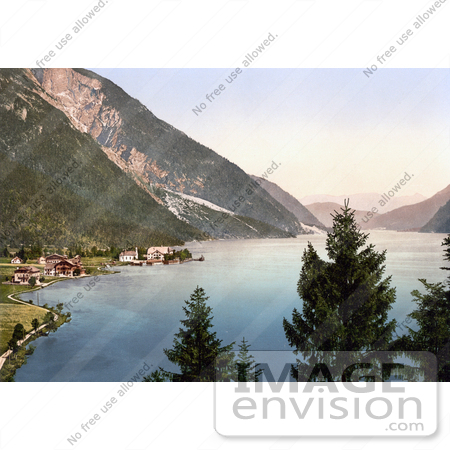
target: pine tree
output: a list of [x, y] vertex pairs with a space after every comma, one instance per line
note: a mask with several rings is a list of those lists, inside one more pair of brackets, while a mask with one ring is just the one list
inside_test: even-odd
[[263, 371], [262, 369], [258, 369], [259, 364], [256, 364], [253, 356], [249, 354], [249, 350], [250, 346], [243, 336], [242, 343], [238, 346], [240, 350], [238, 355], [236, 364], [237, 374], [237, 381], [242, 382], [254, 382], [258, 380]]
[[[445, 289], [445, 283], [429, 283], [424, 279], [419, 279], [425, 289], [426, 293], [422, 294], [417, 290], [412, 291], [413, 301], [417, 304], [417, 308], [411, 313], [408, 316], [416, 321], [417, 330], [408, 327], [408, 333], [397, 340], [391, 347], [396, 350], [413, 351], [425, 351], [433, 353], [437, 357], [438, 381], [450, 381], [450, 291]], [[444, 253], [444, 259], [450, 262], [450, 235], [443, 241], [442, 245], [447, 247]], [[448, 267], [442, 267], [443, 270], [450, 270]]]
[[[390, 343], [396, 320], [388, 321], [388, 313], [395, 301], [395, 288], [390, 287], [391, 277], [383, 278], [385, 270], [386, 251], [376, 252], [373, 244], [366, 245], [369, 235], [361, 232], [354, 218], [354, 212], [348, 206], [348, 200], [340, 211], [333, 215], [333, 227], [326, 240], [326, 249], [329, 261], [322, 260], [310, 242], [302, 255], [302, 265], [297, 290], [302, 303], [302, 312], [294, 309], [291, 323], [284, 318], [283, 325], [287, 340], [296, 354], [314, 351], [359, 352], [367, 352], [386, 349]], [[297, 370], [293, 368], [293, 377], [298, 376]]]
[[187, 319], [181, 320], [182, 327], [175, 336], [172, 349], [163, 349], [170, 362], [179, 366], [181, 374], [172, 373], [163, 371], [165, 375], [175, 381], [207, 381], [211, 382], [221, 380], [226, 381], [231, 371], [232, 364], [231, 349], [234, 343], [227, 346], [221, 346], [222, 340], [217, 339], [216, 332], [211, 332], [213, 315], [211, 316], [212, 308], [206, 304], [208, 298], [203, 289], [197, 286], [189, 300], [186, 300], [183, 310]]

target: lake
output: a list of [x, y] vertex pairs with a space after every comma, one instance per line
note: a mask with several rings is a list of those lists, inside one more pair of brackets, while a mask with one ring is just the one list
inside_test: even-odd
[[[64, 325], [48, 337], [43, 337], [33, 342], [37, 348], [26, 364], [17, 371], [15, 381], [125, 381], [146, 363], [154, 368], [161, 366], [167, 369], [173, 369], [163, 354], [163, 349], [172, 347], [174, 333], [178, 332], [180, 320], [185, 318], [181, 307], [197, 286], [204, 287], [214, 314], [213, 325], [218, 337], [226, 344], [242, 341], [243, 335], [249, 342], [252, 350], [290, 350], [282, 326], [283, 316], [290, 320], [293, 308], [301, 309], [301, 303], [296, 290], [301, 264], [301, 255], [309, 240], [321, 256], [326, 258], [325, 243], [326, 235], [307, 235], [292, 239], [230, 240], [187, 244], [194, 257], [205, 256], [205, 261], [166, 266], [120, 267], [121, 273], [98, 277], [98, 283], [89, 290], [88, 282], [93, 278], [62, 281], [39, 291], [40, 304], [55, 305], [59, 302], [67, 303], [80, 292], [84, 295], [71, 309], [72, 321]], [[402, 322], [414, 308], [410, 291], [421, 287], [418, 277], [433, 282], [442, 281], [449, 275], [438, 268], [444, 265], [441, 244], [446, 234], [403, 233], [388, 231], [371, 231], [369, 241], [379, 251], [387, 249], [386, 275], [392, 275], [391, 285], [397, 289], [397, 300], [389, 316]], [[37, 291], [21, 295], [22, 300], [37, 302]]]

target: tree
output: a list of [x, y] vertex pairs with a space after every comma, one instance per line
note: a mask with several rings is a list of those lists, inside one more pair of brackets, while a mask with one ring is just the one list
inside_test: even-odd
[[25, 335], [25, 330], [24, 326], [21, 323], [17, 323], [14, 329], [12, 337], [16, 339], [16, 340], [20, 340], [24, 339]]
[[257, 381], [262, 374], [264, 370], [258, 369], [259, 364], [255, 364], [254, 357], [251, 355], [249, 355], [249, 348], [250, 346], [243, 336], [242, 343], [238, 345], [240, 350], [238, 355], [236, 364], [237, 374], [237, 381], [242, 382], [253, 382]]
[[18, 346], [17, 341], [17, 339], [13, 337], [8, 341], [8, 349], [13, 353], [17, 350]]
[[31, 323], [32, 326], [35, 331], [36, 334], [37, 332], [37, 330], [39, 326], [39, 320], [36, 318], [34, 318]]
[[30, 277], [28, 281], [28, 284], [32, 287], [34, 287], [36, 284], [36, 278], [34, 277]]
[[[444, 283], [429, 283], [424, 279], [419, 279], [425, 289], [425, 294], [420, 293], [419, 290], [412, 291], [413, 300], [417, 305], [416, 309], [407, 316], [416, 321], [417, 330], [408, 327], [408, 334], [403, 336], [395, 342], [391, 347], [397, 350], [412, 351], [427, 351], [432, 353], [437, 357], [438, 381], [450, 381], [450, 291], [445, 289]], [[444, 260], [450, 261], [450, 235], [443, 241], [442, 245], [447, 247], [444, 253]], [[443, 270], [450, 270], [448, 267], [442, 267]]]
[[7, 257], [11, 256], [10, 255], [10, 254], [6, 246], [5, 246], [2, 252], [2, 256]]
[[211, 316], [212, 308], [206, 305], [208, 298], [203, 289], [197, 286], [189, 300], [186, 300], [183, 310], [187, 319], [181, 320], [182, 327], [175, 336], [172, 349], [163, 349], [169, 360], [180, 368], [181, 374], [163, 371], [164, 375], [171, 377], [173, 381], [189, 382], [194, 381], [207, 381], [212, 382], [225, 379], [231, 366], [231, 349], [234, 343], [227, 346], [221, 346], [222, 340], [217, 339], [216, 332], [211, 332], [213, 315]]
[[56, 323], [54, 318], [54, 314], [52, 312], [48, 312], [45, 316], [44, 319], [44, 323], [48, 323], [47, 324], [46, 326], [49, 332], [55, 332], [57, 328]]
[[75, 270], [74, 268], [73, 275], [75, 276], [79, 276], [81, 272], [80, 268], [76, 268]]
[[60, 315], [64, 306], [64, 303], [60, 302], [61, 303], [57, 303], [56, 308], [57, 311]]
[[[354, 211], [349, 208], [347, 200], [340, 212], [335, 212], [332, 231], [327, 235], [326, 248], [329, 261], [322, 260], [310, 242], [301, 257], [303, 262], [297, 287], [297, 291], [302, 302], [302, 313], [294, 308], [291, 323], [284, 318], [283, 325], [288, 342], [295, 349], [294, 353], [306, 355], [311, 351], [362, 351], [367, 352], [386, 349], [392, 338], [392, 333], [395, 327], [395, 320], [388, 321], [388, 313], [395, 301], [395, 288], [390, 287], [391, 276], [383, 279], [385, 269], [386, 251], [376, 252], [373, 244], [366, 245], [369, 235], [360, 231], [354, 217]], [[293, 367], [292, 373], [295, 378], [298, 374], [297, 370]]]

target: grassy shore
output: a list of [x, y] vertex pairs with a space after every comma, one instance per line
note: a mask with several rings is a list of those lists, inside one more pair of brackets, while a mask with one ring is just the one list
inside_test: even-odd
[[[36, 317], [41, 324], [43, 318], [51, 308], [45, 309], [36, 305], [31, 305], [25, 304], [12, 300], [10, 296], [16, 299], [19, 299], [20, 294], [44, 288], [43, 286], [35, 286], [33, 289], [31, 286], [23, 285], [0, 284], [0, 356], [8, 350], [8, 342], [17, 323], [21, 323], [27, 332], [32, 331], [31, 321]], [[117, 273], [116, 271], [104, 270], [105, 265], [109, 260], [109, 258], [103, 257], [82, 258], [84, 268], [89, 270], [88, 277]], [[0, 258], [0, 281], [3, 283], [6, 279], [11, 280], [17, 267], [25, 265], [31, 265], [37, 267], [43, 274], [44, 265], [36, 264], [34, 260], [27, 261], [27, 263], [22, 265], [10, 264], [10, 258]], [[21, 348], [17, 354], [13, 364], [12, 360], [10, 370], [7, 375], [2, 375], [0, 378], [6, 377], [7, 378], [19, 367], [26, 362], [26, 350]], [[53, 277], [45, 276], [44, 286], [47, 286], [54, 283], [64, 281], [69, 282], [80, 277], [69, 278], [65, 277]], [[58, 326], [65, 322], [60, 314], [57, 324]], [[27, 344], [38, 337], [33, 336], [27, 343]], [[1, 374], [5, 371], [3, 367]]]
[[[0, 382], [9, 382], [14, 381], [14, 376], [18, 368], [27, 363], [27, 356], [31, 355], [34, 351], [34, 347], [30, 343], [49, 332], [47, 326], [36, 334], [34, 334], [28, 338], [24, 344], [12, 355], [6, 360], [0, 372]], [[55, 332], [63, 324], [70, 321], [71, 314], [62, 312], [62, 313], [57, 312], [54, 308], [48, 308], [48, 310], [41, 308], [45, 315], [49, 311], [58, 314], [58, 318], [55, 323], [55, 328], [51, 332]], [[21, 306], [27, 307], [27, 305], [23, 305]]]

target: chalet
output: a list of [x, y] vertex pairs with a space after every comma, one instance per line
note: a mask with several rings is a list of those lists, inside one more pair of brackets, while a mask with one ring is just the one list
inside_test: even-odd
[[69, 277], [73, 277], [76, 269], [80, 269], [80, 275], [84, 275], [86, 273], [84, 269], [81, 264], [75, 264], [68, 260], [63, 260], [56, 263], [49, 263], [45, 265], [44, 271], [44, 275], [51, 276], [57, 276], [62, 277], [66, 276]]
[[175, 249], [168, 247], [149, 247], [147, 251], [147, 260], [164, 260], [164, 256], [167, 254], [173, 254], [175, 251]]
[[63, 255], [54, 254], [47, 256], [45, 259], [45, 263], [47, 264], [51, 264], [59, 262], [67, 259], [67, 256]]
[[37, 264], [46, 264], [46, 258], [43, 256], [39, 257], [37, 260]]
[[22, 259], [21, 259], [17, 256], [16, 256], [11, 260], [11, 264], [21, 264], [23, 263]]
[[125, 251], [125, 250], [119, 254], [119, 261], [124, 262], [131, 261], [136, 259], [137, 261], [138, 257], [138, 251], [137, 246], [135, 250], [136, 251]]
[[30, 266], [25, 266], [17, 269], [14, 273], [14, 283], [18, 283], [24, 285], [24, 284], [28, 284], [31, 277], [35, 277], [36, 281], [36, 284], [41, 284], [39, 283], [40, 277], [40, 270], [37, 268]]

